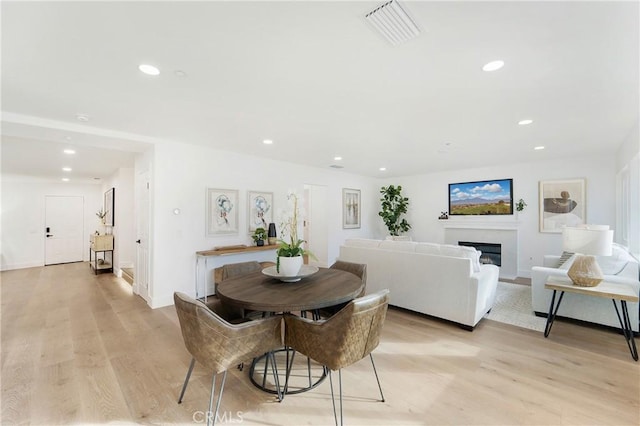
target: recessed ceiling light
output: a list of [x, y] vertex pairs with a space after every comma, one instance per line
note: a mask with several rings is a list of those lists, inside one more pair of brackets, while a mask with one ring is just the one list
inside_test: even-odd
[[160, 74], [160, 70], [156, 67], [148, 64], [142, 64], [138, 67], [141, 72], [142, 72], [148, 75], [155, 76], [159, 75]]
[[534, 150], [543, 150], [546, 148], [543, 146], [538, 146], [534, 147]]
[[534, 122], [532, 121], [534, 120], [529, 119], [525, 119], [518, 122], [519, 125], [528, 125]]
[[72, 155], [76, 153], [76, 151], [72, 149], [65, 149], [63, 152], [66, 154]]
[[342, 157], [340, 156], [336, 156], [335, 155], [334, 160], [339, 161], [343, 160], [342, 159]]
[[266, 140], [263, 140], [263, 143], [268, 145], [273, 144], [273, 141], [268, 139], [264, 139]]
[[71, 179], [67, 178], [62, 178], [61, 180], [65, 182], [67, 182]]
[[382, 171], [386, 171], [386, 167], [380, 167], [379, 170]]
[[76, 119], [79, 121], [84, 122], [88, 122], [89, 120], [89, 116], [85, 114], [76, 114]]
[[504, 66], [504, 62], [500, 60], [496, 60], [486, 64], [482, 67], [483, 71], [485, 71], [489, 72], [497, 70], [503, 67]]
[[70, 172], [73, 170], [69, 167], [63, 167], [62, 170], [66, 172]]

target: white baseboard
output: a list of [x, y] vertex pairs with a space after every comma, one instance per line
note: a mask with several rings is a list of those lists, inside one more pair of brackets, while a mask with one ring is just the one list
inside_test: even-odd
[[172, 306], [174, 303], [173, 298], [173, 294], [168, 295], [168, 296], [152, 298], [151, 303], [148, 302], [149, 306], [153, 309], [155, 309], [167, 306]]
[[122, 268], [129, 268], [133, 269], [134, 267], [134, 262], [130, 261], [122, 261], [120, 262], [119, 263], [119, 267]]
[[0, 271], [6, 271], [10, 270], [21, 269], [37, 267], [41, 267], [46, 266], [41, 262], [24, 262], [26, 263], [22, 263], [3, 265], [0, 269]]

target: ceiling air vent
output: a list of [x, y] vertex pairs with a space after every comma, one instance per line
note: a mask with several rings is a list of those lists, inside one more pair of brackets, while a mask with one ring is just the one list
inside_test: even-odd
[[365, 18], [373, 28], [379, 32], [387, 40], [394, 46], [398, 45], [416, 37], [420, 32], [420, 30], [414, 21], [396, 0], [392, 0], [385, 3], [369, 13], [365, 15]]

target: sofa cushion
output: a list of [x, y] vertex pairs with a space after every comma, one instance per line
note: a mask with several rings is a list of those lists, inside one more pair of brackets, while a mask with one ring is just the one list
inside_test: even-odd
[[625, 247], [614, 243], [612, 247], [612, 256], [597, 256], [596, 259], [604, 275], [617, 275], [624, 269], [628, 262], [635, 262], [635, 260], [627, 250]]
[[379, 248], [389, 250], [405, 252], [415, 252], [415, 248], [418, 243], [414, 242], [404, 241], [382, 241], [379, 246]]
[[418, 243], [415, 248], [415, 252], [418, 253], [434, 255], [439, 255], [441, 254], [440, 249], [440, 244], [432, 243]]
[[451, 245], [444, 244], [440, 246], [440, 255], [447, 256], [463, 258], [467, 258], [471, 260], [471, 263], [473, 272], [480, 272], [480, 264], [479, 260], [481, 252], [472, 247]]
[[346, 246], [354, 247], [373, 248], [377, 248], [381, 242], [380, 240], [368, 239], [347, 239], [344, 244]]

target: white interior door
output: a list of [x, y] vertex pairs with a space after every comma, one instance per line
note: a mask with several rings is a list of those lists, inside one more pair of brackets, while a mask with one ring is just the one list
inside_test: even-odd
[[307, 259], [309, 264], [324, 267], [328, 266], [328, 223], [326, 211], [328, 190], [326, 186], [316, 185], [304, 185], [305, 195], [305, 212], [303, 234], [304, 238], [307, 242], [307, 248], [315, 255], [316, 259], [311, 258]]
[[84, 199], [80, 196], [45, 196], [45, 265], [74, 262], [78, 262], [83, 260], [83, 233]]
[[149, 303], [151, 296], [149, 282], [149, 209], [150, 202], [149, 189], [149, 172], [145, 171], [138, 174], [136, 181], [136, 196], [135, 201], [137, 246], [136, 253], [136, 261], [134, 277], [134, 291], [141, 296]]

